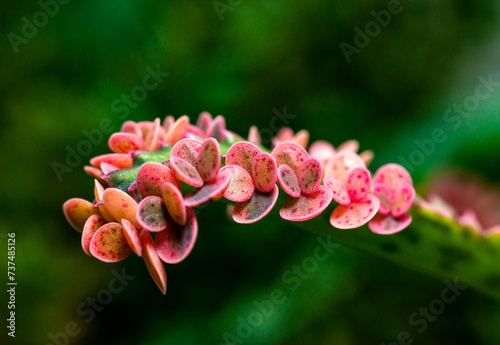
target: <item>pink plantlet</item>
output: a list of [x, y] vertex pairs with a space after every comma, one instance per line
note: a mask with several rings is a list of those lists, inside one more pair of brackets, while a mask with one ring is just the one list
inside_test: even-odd
[[95, 157], [90, 160], [91, 165], [95, 167], [100, 167], [101, 163], [105, 162], [114, 166], [120, 169], [124, 169], [132, 167], [133, 163], [132, 156], [126, 153], [114, 153], [110, 154], [106, 154]]
[[305, 221], [315, 217], [323, 212], [329, 205], [332, 199], [332, 192], [329, 188], [320, 185], [313, 194], [303, 194], [296, 198], [291, 197], [286, 200], [280, 209], [280, 216], [284, 219], [292, 221]]
[[186, 131], [184, 136], [187, 138], [198, 139], [202, 139], [206, 137], [206, 136], [205, 132], [201, 130], [201, 129], [194, 125], [189, 124], [186, 129]]
[[294, 135], [294, 131], [290, 128], [288, 127], [284, 127], [280, 129], [276, 135], [272, 140], [273, 147], [276, 147], [282, 143], [288, 141], [292, 141]]
[[158, 232], [166, 229], [167, 225], [172, 222], [171, 218], [168, 214], [165, 206], [163, 202], [162, 198], [154, 196], [149, 196], [142, 200], [137, 207], [136, 216], [137, 219], [142, 228], [152, 232]]
[[307, 147], [309, 143], [310, 134], [309, 133], [307, 130], [300, 130], [295, 134], [291, 140], [299, 145], [304, 148], [308, 148]]
[[352, 170], [349, 174], [348, 180], [346, 185], [351, 201], [357, 202], [363, 200], [367, 195], [370, 189], [371, 185], [371, 175], [367, 168], [361, 167], [357, 167]]
[[309, 159], [309, 155], [305, 149], [297, 144], [292, 142], [283, 142], [273, 149], [272, 155], [276, 160], [278, 167], [284, 164], [288, 165], [292, 169], [296, 176], [298, 176], [300, 168], [303, 162]]
[[330, 217], [330, 221], [331, 225], [339, 229], [350, 229], [359, 227], [369, 222], [377, 213], [379, 206], [379, 202], [378, 198], [370, 194], [362, 200], [358, 202], [352, 202], [348, 205], [340, 205], [335, 208]]
[[154, 196], [162, 197], [162, 188], [165, 183], [171, 183], [179, 189], [181, 188], [180, 184], [172, 171], [163, 164], [152, 162], [147, 162], [140, 167], [137, 174], [136, 183], [138, 190], [143, 197]]
[[301, 193], [305, 195], [310, 195], [316, 192], [321, 182], [323, 173], [323, 168], [321, 164], [318, 160], [314, 159], [309, 159], [304, 161], [299, 169], [298, 180], [299, 184], [301, 188]]
[[142, 256], [142, 245], [139, 236], [139, 232], [135, 226], [130, 222], [125, 219], [121, 219], [121, 223], [124, 235], [129, 245], [134, 252], [135, 253], [140, 257]]
[[66, 218], [70, 225], [76, 230], [81, 233], [87, 220], [91, 215], [95, 214], [99, 214], [99, 209], [95, 207], [92, 203], [86, 200], [78, 198], [72, 198], [65, 202], [63, 206], [63, 211]]
[[207, 112], [202, 112], [199, 116], [197, 121], [196, 124], [196, 125], [205, 135], [208, 134], [209, 127], [213, 120], [211, 114]]
[[366, 166], [369, 166], [372, 161], [374, 158], [374, 152], [370, 150], [365, 150], [359, 154], [360, 158], [362, 159]]
[[143, 139], [143, 135], [139, 125], [136, 122], [132, 121], [128, 121], [124, 122], [121, 128], [120, 132], [125, 133], [127, 133], [135, 135]]
[[129, 256], [132, 251], [124, 235], [122, 227], [119, 223], [107, 223], [98, 229], [93, 236], [90, 245], [90, 254], [100, 260], [109, 263], [118, 262]]
[[336, 153], [334, 146], [328, 142], [320, 140], [315, 142], [309, 147], [309, 153], [310, 157], [316, 159], [321, 162], [323, 166], [326, 165], [327, 161]]
[[259, 153], [254, 159], [252, 163], [251, 174], [255, 186], [259, 191], [263, 193], [267, 193], [271, 191], [275, 185], [277, 178], [277, 164], [275, 159], [270, 154], [266, 153]]
[[347, 187], [343, 183], [331, 176], [326, 176], [324, 179], [324, 185], [331, 189], [333, 198], [335, 201], [342, 205], [348, 205], [351, 203], [351, 199], [348, 192]]
[[[169, 115], [165, 117], [163, 123], [162, 121], [162, 126], [164, 130], [165, 134], [167, 134], [171, 127], [175, 122], [175, 118], [173, 116]], [[164, 139], [165, 138], [161, 139], [164, 140]]]
[[370, 229], [375, 233], [382, 234], [393, 234], [406, 228], [411, 222], [411, 216], [406, 213], [413, 203], [415, 196], [415, 192], [411, 177], [405, 168], [397, 164], [387, 164], [378, 169], [373, 178], [373, 193], [380, 200], [381, 206], [379, 211], [380, 215], [369, 224]]
[[210, 125], [207, 131], [207, 136], [215, 138], [216, 140], [220, 142], [224, 141], [225, 137], [226, 125], [224, 117], [220, 115], [219, 115], [214, 118], [214, 119], [210, 124]]
[[226, 165], [235, 165], [239, 166], [243, 168], [251, 175], [252, 171], [252, 165], [254, 158], [262, 152], [257, 146], [249, 142], [242, 141], [234, 144], [228, 149], [225, 160]]
[[111, 164], [105, 163], [107, 162], [102, 162], [100, 166], [102, 173], [105, 175], [113, 171], [119, 170], [119, 168]]
[[268, 193], [262, 193], [256, 189], [251, 198], [246, 201], [237, 203], [234, 207], [232, 216], [234, 221], [238, 223], [247, 224], [254, 223], [258, 221], [267, 215], [272, 209], [276, 203], [278, 196], [278, 187], [274, 184], [273, 190]]
[[159, 118], [156, 118], [153, 122], [153, 123], [144, 140], [144, 146], [146, 150], [152, 151], [156, 151], [159, 147], [160, 132], [161, 122]]
[[214, 138], [209, 138], [202, 143], [198, 150], [197, 165], [199, 174], [204, 182], [206, 183], [210, 182], [215, 179], [220, 168], [221, 162], [221, 158], [219, 146], [217, 142]]
[[106, 224], [107, 222], [101, 215], [97, 214], [92, 214], [87, 220], [83, 228], [81, 242], [83, 250], [87, 255], [92, 256], [90, 251], [90, 247], [91, 241], [94, 235], [100, 227]]
[[153, 122], [151, 121], [139, 121], [141, 122], [137, 122], [137, 124], [141, 131], [143, 139], [145, 140], [153, 125]]
[[223, 195], [227, 199], [231, 201], [240, 202], [246, 201], [253, 195], [255, 188], [251, 175], [243, 168], [237, 165], [227, 165], [221, 169], [219, 173], [228, 173], [230, 177], [230, 182], [228, 186]]
[[228, 187], [231, 181], [230, 175], [226, 172], [222, 172], [217, 175], [216, 179], [209, 183], [204, 184], [201, 188], [197, 188], [188, 193], [184, 198], [184, 205], [187, 207], [195, 207], [210, 201], [215, 201], [222, 197], [225, 191]]
[[117, 220], [125, 219], [129, 221], [137, 228], [142, 228], [136, 217], [137, 209], [138, 204], [131, 196], [120, 190], [116, 188], [107, 188], [103, 194], [103, 199], [104, 205], [109, 212], [112, 217]]
[[100, 183], [107, 186], [108, 185], [106, 181], [102, 178], [104, 174], [103, 173], [101, 169], [93, 166], [84, 166], [84, 171], [91, 177], [98, 180]]
[[282, 189], [289, 195], [295, 198], [300, 197], [301, 191], [300, 185], [297, 177], [291, 167], [285, 164], [278, 166], [278, 174], [277, 179]]
[[189, 117], [185, 115], [183, 116], [182, 116], [173, 123], [166, 134], [164, 140], [166, 143], [173, 144], [177, 143], [179, 141], [184, 138], [184, 134], [189, 124]]
[[337, 149], [337, 152], [342, 151], [350, 151], [356, 153], [358, 152], [359, 148], [359, 143], [357, 140], [351, 139], [352, 140], [347, 140], [347, 141], [339, 145]]
[[158, 233], [156, 237], [156, 247], [158, 255], [165, 263], [174, 264], [181, 262], [189, 255], [193, 248], [198, 234], [198, 225], [196, 216], [192, 209], [188, 208], [187, 211], [187, 221], [183, 226], [173, 222], [168, 225], [166, 229]]
[[150, 234], [147, 230], [143, 229], [139, 231], [139, 237], [141, 241], [142, 247], [142, 256], [149, 272], [155, 282], [160, 290], [165, 296], [167, 287], [167, 278], [164, 266], [160, 258], [159, 258], [155, 244]]
[[255, 126], [251, 126], [249, 130], [248, 139], [249, 142], [257, 146], [261, 146], [262, 144], [261, 137], [257, 127]]
[[170, 162], [170, 166], [176, 178], [185, 183], [194, 187], [199, 187], [203, 186], [203, 180], [196, 168], [187, 161], [177, 157], [171, 157]]
[[184, 225], [186, 222], [186, 206], [185, 208], [183, 197], [180, 191], [176, 186], [171, 183], [165, 183], [162, 187], [162, 195], [163, 201], [168, 212], [174, 221], [180, 225]]
[[324, 177], [330, 176], [340, 181], [342, 184], [347, 185], [348, 178], [351, 171], [357, 167], [361, 167], [366, 168], [366, 167], [362, 159], [355, 152], [349, 151], [340, 151], [333, 156], [327, 163], [324, 168]]
[[[116, 221], [111, 215], [107, 209], [102, 201], [103, 199], [103, 195], [105, 190], [104, 188], [96, 178], [95, 182], [94, 193], [96, 205], [94, 205], [98, 207], [101, 214], [108, 222], [114, 222]], [[97, 205], [100, 204], [99, 206]]]
[[175, 157], [183, 159], [196, 168], [197, 168], [198, 151], [202, 144], [200, 141], [194, 139], [190, 139], [186, 138], [188, 139], [183, 139], [175, 143], [172, 149], [170, 158]]
[[109, 139], [108, 144], [111, 150], [116, 153], [129, 153], [133, 151], [142, 150], [146, 147], [143, 140], [142, 135], [141, 136], [134, 134], [128, 133], [118, 132], [112, 134]]
[[395, 218], [390, 215], [385, 216], [381, 214], [377, 214], [369, 223], [369, 227], [371, 231], [377, 234], [384, 235], [390, 235], [394, 234], [403, 230], [409, 226], [412, 220], [411, 216], [409, 214], [405, 214], [399, 218]]

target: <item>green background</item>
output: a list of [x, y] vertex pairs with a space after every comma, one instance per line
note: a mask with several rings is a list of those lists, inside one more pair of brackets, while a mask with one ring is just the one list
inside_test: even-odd
[[[224, 333], [238, 334], [239, 317], [245, 320], [257, 310], [253, 302], [266, 301], [277, 288], [286, 296], [243, 341], [247, 344], [388, 344], [406, 330], [416, 344], [470, 343], [499, 344], [500, 304], [468, 288], [420, 333], [407, 319], [439, 297], [446, 285], [441, 278], [433, 278], [345, 247], [339, 247], [293, 290], [282, 275], [312, 255], [318, 243], [316, 236], [279, 221], [267, 220], [251, 225], [237, 225], [227, 220], [223, 203], [213, 204], [198, 213], [200, 233], [193, 253], [182, 264], [166, 266], [169, 289], [164, 297], [150, 278], [141, 258], [135, 256], [116, 264], [105, 264], [83, 254], [79, 235], [65, 222], [61, 203], [72, 197], [93, 198], [93, 181], [81, 169], [92, 156], [109, 152], [105, 139], [93, 146], [89, 154], [59, 181], [51, 165], [66, 162], [67, 146], [74, 149], [85, 137], [82, 131], [99, 128], [100, 119], [109, 118], [117, 130], [123, 121], [110, 104], [142, 83], [148, 66], [170, 74], [129, 113], [127, 120], [139, 121], [188, 114], [194, 121], [201, 111], [224, 115], [229, 129], [246, 136], [251, 125], [269, 129], [275, 109], [297, 115], [287, 124], [295, 130], [309, 129], [312, 140], [325, 139], [336, 145], [352, 137], [360, 140], [362, 149], [372, 149], [377, 153], [371, 171], [385, 163], [408, 157], [418, 148], [415, 141], [429, 139], [436, 128], [442, 128], [448, 137], [412, 171], [419, 193], [434, 172], [445, 167], [456, 167], [480, 176], [493, 188], [500, 183], [498, 168], [500, 164], [500, 90], [494, 92], [456, 129], [443, 117], [447, 109], [474, 94], [479, 76], [500, 78], [498, 44], [500, 40], [498, 2], [455, 0], [401, 1], [401, 10], [348, 64], [339, 46], [343, 42], [353, 45], [355, 30], [374, 20], [371, 12], [387, 9], [387, 1], [360, 0], [355, 2], [309, 1], [220, 1], [230, 7], [220, 17], [212, 1], [93, 1], [61, 3], [56, 14], [31, 37], [14, 49], [8, 34], [22, 35], [24, 16], [30, 23], [42, 7], [35, 1], [11, 1], [0, 4], [0, 127], [2, 192], [0, 226], [1, 283], [7, 282], [7, 233], [16, 232], [17, 326], [16, 339], [8, 338], [4, 320], [1, 325], [0, 343], [54, 344], [49, 335], [57, 335], [62, 343], [75, 344], [224, 344]], [[112, 270], [123, 271], [135, 278], [88, 322], [78, 311], [80, 304], [103, 293], [113, 276]], [[80, 333], [65, 340], [61, 333], [70, 322], [76, 322]], [[7, 319], [7, 292], [3, 292], [1, 320]]]

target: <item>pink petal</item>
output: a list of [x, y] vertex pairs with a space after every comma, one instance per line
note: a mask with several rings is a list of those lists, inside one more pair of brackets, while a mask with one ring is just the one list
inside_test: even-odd
[[322, 179], [323, 173], [323, 168], [321, 164], [318, 160], [314, 159], [309, 159], [302, 163], [299, 169], [298, 178], [299, 186], [300, 184], [302, 194], [309, 195], [313, 194], [317, 191]]
[[136, 122], [132, 121], [128, 121], [124, 122], [121, 128], [120, 132], [133, 134], [143, 138], [143, 135], [139, 125]]
[[333, 193], [328, 187], [320, 185], [317, 191], [310, 195], [302, 195], [298, 198], [290, 198], [285, 201], [280, 210], [280, 216], [284, 219], [292, 221], [304, 221], [315, 217], [323, 212], [329, 205], [332, 199]]
[[251, 175], [252, 164], [254, 159], [261, 151], [257, 146], [249, 142], [243, 141], [234, 143], [228, 150], [225, 159], [226, 165], [237, 165], [243, 168]]
[[233, 220], [238, 223], [247, 224], [256, 222], [264, 217], [271, 211], [275, 204], [277, 200], [278, 196], [278, 187], [275, 185], [272, 191], [268, 193], [261, 193], [260, 191], [256, 190], [250, 199], [244, 202], [236, 203], [236, 204], [233, 210]]
[[220, 115], [217, 115], [211, 123], [207, 131], [207, 136], [215, 138], [217, 141], [222, 142], [225, 138], [225, 133], [226, 125], [224, 117]]
[[203, 180], [198, 172], [195, 167], [185, 160], [177, 157], [171, 157], [170, 162], [170, 166], [175, 176], [181, 181], [187, 184], [195, 187], [199, 187], [203, 186]]
[[219, 145], [217, 141], [213, 138], [209, 138], [203, 142], [198, 151], [198, 157], [197, 161], [198, 171], [200, 175], [204, 182], [209, 182], [215, 179], [220, 168], [221, 162], [221, 157]]
[[335, 150], [333, 146], [328, 142], [319, 140], [310, 145], [309, 152], [310, 158], [314, 158], [321, 162], [324, 166], [330, 158], [335, 154]]
[[357, 228], [365, 224], [371, 220], [377, 212], [380, 204], [378, 198], [369, 194], [365, 199], [359, 202], [354, 202], [348, 205], [340, 205], [335, 208], [330, 217], [330, 221], [331, 225], [339, 229], [348, 229]]
[[165, 142], [170, 144], [174, 144], [183, 139], [184, 135], [189, 124], [189, 117], [185, 115], [183, 116], [182, 116], [173, 123], [169, 129], [165, 137]]
[[160, 259], [167, 263], [172, 264], [178, 263], [184, 260], [189, 255], [193, 248], [198, 234], [198, 226], [196, 216], [192, 209], [187, 208], [187, 221], [184, 226], [182, 226], [176, 223], [171, 223], [165, 230], [158, 233], [156, 237], [156, 248]]
[[379, 199], [380, 203], [379, 213], [383, 215], [386, 215], [390, 213], [392, 208], [393, 199], [389, 190], [385, 185], [377, 183], [379, 184], [373, 184], [372, 194], [376, 196]]
[[184, 225], [186, 221], [186, 208], [184, 205], [184, 200], [182, 195], [179, 189], [174, 185], [170, 183], [165, 183], [162, 188], [162, 195], [163, 201], [166, 207], [168, 212], [174, 221], [180, 225]]
[[147, 162], [142, 165], [139, 169], [137, 175], [136, 181], [137, 187], [139, 191], [143, 197], [154, 196], [162, 197], [162, 186], [166, 183], [173, 183], [179, 190], [181, 187], [173, 172], [164, 165], [159, 163], [153, 162]]
[[119, 168], [113, 165], [109, 164], [105, 162], [102, 162], [100, 166], [102, 173], [106, 175], [107, 174], [113, 171], [120, 170]]
[[297, 198], [301, 195], [301, 191], [297, 176], [295, 174], [291, 168], [287, 165], [283, 164], [278, 167], [278, 181], [282, 189], [289, 195], [293, 197]]
[[202, 144], [200, 141], [193, 139], [186, 138], [178, 141], [173, 147], [169, 158], [176, 157], [183, 159], [188, 162], [197, 169], [198, 151]]
[[262, 146], [261, 137], [258, 130], [256, 126], [251, 126], [249, 132], [248, 137], [248, 141], [257, 146]]
[[208, 129], [212, 121], [212, 117], [210, 113], [206, 112], [202, 112], [199, 116], [197, 121], [196, 124], [196, 125], [202, 132], [207, 133], [208, 131]]
[[268, 193], [273, 189], [277, 179], [277, 165], [276, 161], [273, 156], [267, 153], [259, 153], [254, 159], [252, 163], [252, 178], [256, 188], [263, 193]]
[[356, 153], [359, 149], [359, 142], [356, 140], [349, 140], [345, 142], [339, 145], [339, 146], [336, 151], [340, 151], [344, 150], [354, 152]]
[[95, 214], [99, 214], [99, 210], [91, 203], [86, 200], [78, 198], [73, 198], [66, 201], [63, 206], [63, 211], [66, 218], [70, 225], [76, 230], [81, 233], [87, 220], [91, 215]]
[[93, 237], [95, 233], [101, 227], [107, 223], [107, 222], [101, 215], [97, 214], [92, 214], [87, 220], [83, 228], [81, 241], [82, 247], [84, 251], [87, 255], [92, 256], [90, 249], [90, 244]]
[[369, 226], [370, 230], [376, 234], [385, 235], [390, 235], [399, 232], [403, 230], [410, 225], [412, 219], [409, 214], [405, 214], [401, 217], [396, 219], [389, 215], [385, 216], [380, 214], [378, 214], [370, 221]]
[[143, 252], [143, 258], [149, 272], [155, 282], [160, 290], [164, 295], [166, 294], [167, 284], [167, 279], [165, 269], [163, 263], [159, 257], [157, 251], [155, 244], [150, 234], [147, 230], [143, 229], [139, 232], [139, 237], [141, 240]]
[[300, 130], [290, 140], [296, 143], [305, 149], [306, 148], [307, 148], [309, 141], [309, 132], [306, 130]]
[[349, 205], [351, 202], [346, 186], [338, 180], [332, 177], [332, 176], [328, 176], [324, 178], [324, 185], [328, 187], [332, 191], [333, 195], [333, 199], [338, 203], [342, 205]]
[[222, 197], [229, 184], [231, 181], [231, 177], [229, 173], [224, 173], [220, 172], [217, 176], [215, 180], [211, 182], [204, 185], [203, 187], [194, 189], [185, 196], [184, 201], [184, 205], [188, 207], [193, 207], [198, 206], [209, 201], [214, 201]]
[[293, 142], [284, 142], [278, 145], [272, 152], [273, 157], [276, 159], [278, 166], [285, 164], [289, 166], [298, 177], [299, 173], [299, 169], [303, 162], [309, 159], [309, 155], [305, 149], [299, 145]]
[[[168, 116], [167, 115], [163, 121], [162, 126], [165, 131], [165, 134], [168, 133], [168, 132], [173, 124], [175, 123], [175, 120], [173, 116], [169, 115]], [[165, 138], [166, 137], [162, 138], [165, 139]]]
[[117, 220], [125, 219], [131, 222], [136, 228], [142, 228], [136, 217], [136, 213], [138, 204], [131, 196], [120, 190], [116, 188], [108, 188], [104, 191], [103, 198], [104, 206], [106, 207], [112, 217]]
[[118, 262], [129, 256], [132, 250], [128, 244], [123, 232], [122, 226], [118, 223], [107, 223], [97, 230], [92, 238], [90, 245], [90, 251], [93, 256], [102, 261], [109, 263]]
[[132, 151], [140, 150], [144, 150], [144, 142], [142, 137], [134, 134], [119, 132], [112, 134], [108, 140], [108, 144], [111, 150], [117, 153], [128, 153]]
[[121, 223], [123, 230], [124, 235], [127, 241], [127, 242], [131, 248], [139, 257], [142, 256], [142, 245], [139, 236], [139, 231], [135, 228], [133, 224], [125, 219], [121, 219]]
[[327, 163], [324, 168], [324, 176], [331, 176], [335, 178], [345, 185], [347, 186], [348, 177], [352, 169], [359, 167], [366, 167], [364, 163], [360, 157], [356, 153], [349, 151], [340, 151], [333, 156]]
[[230, 177], [230, 182], [228, 186], [223, 195], [226, 199], [237, 202], [242, 202], [247, 200], [251, 197], [254, 192], [255, 188], [253, 181], [249, 173], [243, 168], [237, 165], [227, 165], [221, 169], [219, 173], [228, 173]]
[[411, 186], [413, 185], [412, 179], [410, 175], [406, 169], [400, 165], [392, 163], [381, 166], [375, 174], [373, 179], [373, 183], [380, 183], [385, 185], [394, 196], [396, 195], [397, 191], [404, 187], [408, 185]]
[[[95, 183], [94, 192], [95, 200], [96, 204], [101, 202], [103, 198], [103, 195], [105, 190], [104, 188], [96, 178]], [[111, 215], [105, 206], [103, 204], [99, 206], [99, 210], [102, 216], [109, 222], [116, 222], [116, 221]]]
[[360, 158], [362, 159], [366, 166], [369, 166], [373, 159], [374, 159], [374, 155], [373, 151], [369, 150], [366, 150], [360, 153]]
[[411, 186], [405, 186], [397, 192], [393, 201], [392, 206], [392, 215], [394, 218], [398, 218], [405, 214], [409, 209], [413, 203], [415, 196], [415, 189]]
[[137, 211], [136, 215], [137, 219], [141, 226], [149, 231], [158, 232], [164, 230], [167, 226], [172, 221], [168, 215], [166, 208], [163, 202], [162, 198], [154, 196], [149, 196], [142, 200], [137, 207]]
[[153, 121], [153, 124], [150, 130], [147, 134], [144, 140], [144, 146], [146, 150], [152, 151], [156, 151], [159, 147], [159, 142], [160, 124], [160, 120], [161, 119], [157, 118]]
[[104, 162], [115, 166], [120, 169], [124, 169], [132, 167], [133, 163], [131, 154], [121, 153], [113, 153], [111, 154], [106, 154], [95, 157], [90, 160], [91, 165], [98, 167]]
[[371, 175], [367, 168], [361, 167], [352, 169], [348, 177], [347, 185], [346, 185], [351, 201], [356, 202], [360, 201], [366, 197], [369, 192], [371, 184]]

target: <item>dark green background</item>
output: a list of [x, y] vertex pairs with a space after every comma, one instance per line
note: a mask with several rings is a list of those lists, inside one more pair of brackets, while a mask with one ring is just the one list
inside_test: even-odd
[[[373, 18], [369, 11], [387, 9], [387, 1], [363, 0], [343, 3], [323, 0], [299, 1], [243, 1], [219, 17], [212, 1], [88, 1], [60, 5], [58, 13], [15, 53], [7, 34], [21, 35], [24, 16], [30, 21], [41, 8], [35, 1], [4, 1], [0, 6], [0, 128], [2, 189], [0, 228], [1, 283], [6, 281], [6, 232], [17, 233], [17, 338], [7, 338], [4, 320], [0, 337], [13, 344], [53, 344], [48, 335], [63, 332], [67, 322], [75, 321], [81, 331], [68, 344], [222, 344], [225, 331], [237, 335], [238, 317], [247, 318], [255, 309], [252, 301], [268, 299], [274, 289], [286, 291], [286, 299], [244, 343], [249, 344], [377, 344], [393, 342], [401, 331], [408, 331], [416, 344], [449, 344], [454, 343], [499, 344], [500, 304], [468, 289], [420, 334], [408, 321], [409, 316], [440, 296], [444, 282], [341, 246], [292, 292], [281, 275], [313, 254], [317, 237], [272, 219], [245, 226], [226, 221], [224, 204], [213, 204], [199, 213], [200, 232], [195, 249], [184, 263], [167, 266], [168, 290], [164, 297], [150, 278], [141, 258], [131, 257], [119, 264], [105, 264], [83, 254], [79, 235], [65, 222], [61, 206], [69, 197], [93, 198], [93, 181], [81, 170], [92, 156], [109, 152], [105, 139], [59, 182], [52, 167], [53, 162], [65, 163], [67, 146], [74, 148], [85, 138], [81, 131], [98, 128], [101, 118], [110, 118], [117, 129], [122, 122], [110, 105], [142, 82], [148, 66], [170, 73], [126, 118], [137, 121], [187, 114], [194, 120], [201, 111], [225, 115], [229, 129], [246, 136], [251, 125], [268, 129], [275, 108], [297, 115], [289, 125], [296, 130], [307, 128], [313, 140], [326, 139], [337, 145], [346, 139], [359, 138], [362, 149], [374, 149], [377, 155], [371, 169], [410, 155], [417, 147], [414, 141], [430, 138], [436, 127], [445, 130], [448, 138], [412, 172], [419, 191], [433, 172], [444, 166], [458, 167], [483, 177], [492, 186], [499, 183], [499, 116], [500, 90], [481, 102], [478, 110], [455, 131], [442, 117], [448, 108], [474, 94], [479, 77], [493, 73], [500, 80], [498, 1], [438, 0], [401, 1], [402, 11], [348, 64], [339, 47], [341, 42], [353, 44], [355, 26], [363, 28]], [[90, 323], [76, 312], [79, 305], [108, 286], [114, 269], [136, 276]], [[7, 319], [5, 291], [2, 298], [2, 320]]]

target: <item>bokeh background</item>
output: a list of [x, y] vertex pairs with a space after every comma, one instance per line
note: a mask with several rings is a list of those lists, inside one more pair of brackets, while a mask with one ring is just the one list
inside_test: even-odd
[[[430, 138], [434, 129], [443, 128], [449, 138], [413, 170], [418, 192], [422, 193], [437, 170], [452, 167], [481, 178], [491, 189], [498, 187], [500, 159], [500, 88], [494, 91], [455, 129], [444, 117], [445, 112], [474, 93], [480, 76], [500, 81], [500, 50], [499, 1], [487, 0], [401, 0], [402, 9], [348, 64], [339, 46], [343, 42], [353, 45], [356, 26], [362, 28], [373, 19], [371, 12], [388, 8], [385, 0], [360, 0], [351, 2], [262, 0], [218, 1], [220, 15], [211, 0], [169, 1], [74, 1], [59, 5], [58, 13], [15, 50], [9, 39], [9, 32], [21, 36], [24, 16], [31, 22], [41, 6], [34, 1], [3, 1], [0, 5], [0, 132], [1, 154], [0, 281], [6, 282], [7, 232], [17, 233], [17, 338], [8, 338], [3, 320], [0, 344], [56, 344], [48, 335], [62, 333], [69, 321], [78, 323], [79, 334], [66, 340], [59, 335], [60, 344], [224, 344], [224, 333], [237, 335], [238, 317], [245, 319], [256, 309], [252, 301], [268, 299], [274, 288], [287, 292], [286, 299], [243, 343], [252, 344], [389, 344], [403, 331], [410, 333], [415, 344], [471, 343], [499, 344], [500, 303], [468, 289], [420, 334], [408, 321], [409, 316], [440, 296], [444, 281], [341, 246], [292, 292], [281, 275], [311, 255], [317, 244], [315, 235], [271, 219], [247, 226], [233, 224], [225, 218], [225, 206], [217, 202], [199, 213], [200, 233], [194, 251], [184, 263], [167, 266], [168, 292], [164, 297], [150, 278], [141, 258], [133, 256], [118, 264], [105, 264], [83, 254], [79, 235], [64, 221], [61, 204], [71, 197], [93, 198], [93, 181], [81, 169], [92, 156], [109, 152], [105, 140], [59, 181], [52, 167], [53, 162], [66, 163], [66, 145], [74, 149], [84, 138], [82, 131], [98, 128], [100, 120], [108, 117], [117, 129], [123, 121], [110, 105], [143, 81], [148, 66], [170, 74], [131, 111], [127, 119], [136, 121], [187, 114], [195, 119], [202, 110], [225, 115], [229, 129], [246, 136], [251, 125], [269, 129], [276, 108], [297, 115], [287, 124], [296, 130], [308, 128], [312, 140], [325, 139], [336, 145], [351, 137], [360, 140], [362, 149], [372, 149], [377, 153], [371, 169], [406, 158], [417, 148], [415, 141]], [[76, 309], [108, 286], [114, 269], [136, 277], [89, 322]], [[1, 319], [7, 319], [6, 292], [2, 292]]]

